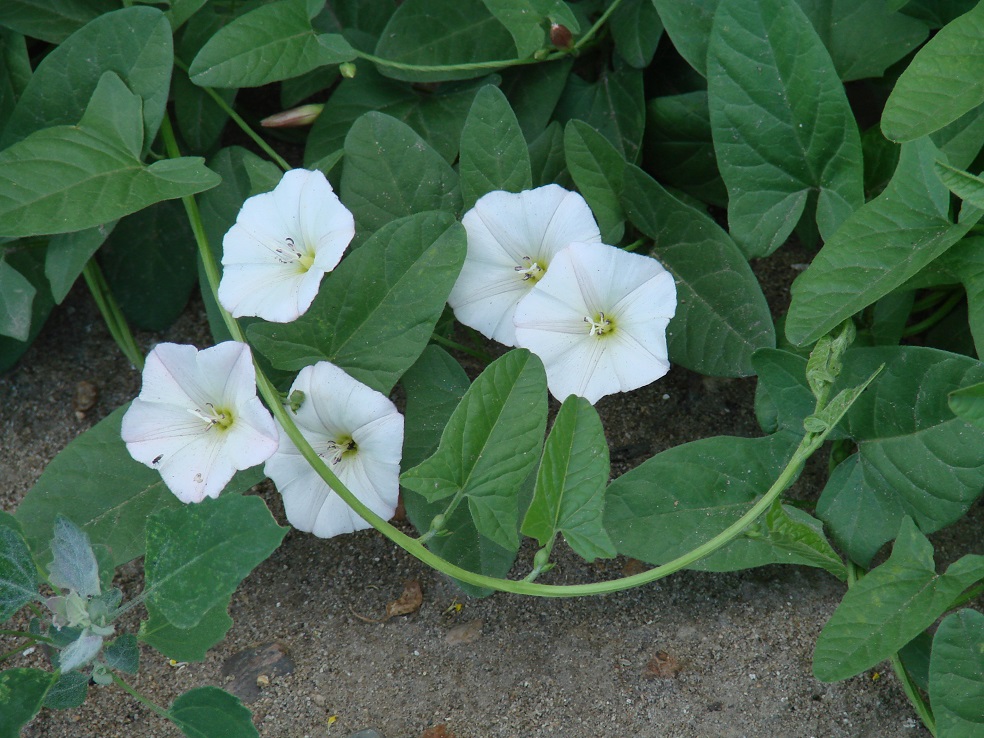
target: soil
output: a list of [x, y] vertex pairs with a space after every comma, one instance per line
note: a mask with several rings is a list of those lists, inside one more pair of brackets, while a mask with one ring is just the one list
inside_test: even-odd
[[[263, 738], [323, 738], [375, 727], [385, 738], [417, 738], [437, 725], [458, 738], [638, 736], [642, 737], [837, 736], [926, 736], [888, 663], [842, 683], [823, 684], [811, 675], [814, 640], [844, 594], [844, 585], [820, 570], [778, 565], [726, 575], [687, 571], [630, 592], [573, 600], [546, 600], [499, 594], [480, 600], [466, 598], [449, 580], [424, 566], [372, 530], [325, 541], [292, 530], [278, 551], [243, 582], [229, 608], [236, 625], [204, 662], [175, 668], [150, 647], [142, 647], [141, 671], [130, 683], [165, 708], [182, 692], [201, 685], [231, 686], [222, 664], [249, 647], [278, 642], [294, 662], [291, 674], [267, 670], [251, 710]], [[48, 463], [66, 444], [139, 391], [139, 375], [118, 352], [86, 292], [77, 288], [54, 313], [35, 344], [15, 368], [0, 378], [0, 501], [4, 510], [14, 510]], [[597, 404], [611, 442], [614, 477], [671, 445], [715, 435], [761, 436], [753, 414], [754, 380], [706, 379], [675, 366], [664, 380], [627, 395], [606, 398]], [[44, 710], [22, 734], [29, 737], [86, 738], [178, 736], [180, 731], [119, 689], [93, 686], [83, 708], [58, 712]], [[589, 566], [559, 545], [558, 566], [540, 581], [574, 583], [614, 576], [635, 565], [621, 558]], [[787, 286], [809, 254], [793, 250], [758, 267], [776, 313], [788, 304]], [[163, 334], [140, 333], [137, 340], [145, 350], [160, 340], [210, 344], [200, 301], [193, 301], [177, 324]], [[944, 560], [968, 549], [984, 523], [980, 504], [963, 522], [934, 540]], [[357, 615], [378, 619], [411, 578], [421, 583], [424, 601], [418, 612], [370, 624]], [[141, 590], [139, 561], [122, 569], [117, 581], [128, 597]], [[79, 414], [72, 401], [84, 380], [99, 389], [95, 407]], [[798, 497], [816, 496], [823, 477], [807, 469], [794, 491]], [[277, 492], [262, 484], [256, 491], [286, 525]], [[11, 659], [5, 666], [44, 666], [40, 651]], [[533, 549], [522, 550], [517, 574], [528, 569]], [[13, 648], [14, 640], [0, 638], [0, 653]], [[136, 631], [138, 612], [121, 629]]]

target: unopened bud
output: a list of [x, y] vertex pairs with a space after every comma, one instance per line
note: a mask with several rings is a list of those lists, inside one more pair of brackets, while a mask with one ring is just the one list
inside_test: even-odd
[[550, 36], [551, 42], [557, 49], [568, 49], [572, 46], [573, 40], [573, 36], [570, 30], [566, 27], [560, 24], [555, 23], [550, 26]]
[[344, 78], [351, 79], [356, 76], [357, 66], [352, 62], [345, 62], [339, 65], [339, 72]]
[[322, 111], [324, 106], [323, 104], [307, 104], [267, 117], [261, 121], [261, 126], [274, 128], [297, 127], [301, 127], [311, 125], [318, 117]]

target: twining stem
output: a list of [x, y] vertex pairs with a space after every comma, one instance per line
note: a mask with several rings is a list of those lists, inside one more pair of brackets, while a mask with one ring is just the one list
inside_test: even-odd
[[[665, 577], [687, 567], [726, 545], [742, 533], [745, 528], [769, 509], [776, 498], [793, 483], [806, 460], [819, 448], [836, 421], [822, 433], [806, 433], [786, 466], [770, 488], [746, 513], [720, 533], [682, 556], [643, 573], [608, 581], [577, 585], [550, 585], [491, 577], [466, 570], [444, 559], [426, 548], [420, 540], [408, 536], [375, 513], [359, 500], [338, 478], [301, 433], [283, 404], [280, 393], [263, 372], [260, 366], [256, 364], [257, 388], [276, 419], [305, 459], [334, 492], [361, 517], [386, 537], [422, 562], [447, 575], [474, 586], [512, 593], [546, 597], [571, 597], [615, 592], [639, 586]], [[220, 277], [217, 265], [206, 238], [197, 205], [192, 195], [182, 198], [197, 243], [205, 274], [213, 296], [217, 296]], [[165, 116], [161, 129], [169, 155], [176, 158], [180, 155], [169, 119]], [[223, 320], [232, 338], [237, 341], [246, 342], [245, 336], [237, 321], [219, 305]]]
[[932, 327], [944, 319], [960, 301], [964, 296], [962, 291], [958, 290], [951, 294], [944, 303], [934, 310], [934, 312], [926, 318], [915, 324], [906, 328], [903, 333], [903, 337], [910, 337], [918, 334]]
[[125, 356], [138, 370], [142, 370], [144, 365], [144, 357], [135, 340], [125, 318], [102, 273], [94, 257], [88, 261], [83, 269], [83, 275], [93, 297], [113, 338]]
[[[902, 685], [903, 690], [913, 707], [916, 711], [924, 725], [934, 738], [937, 734], [935, 720], [931, 710], [922, 697], [903, 664], [898, 653], [894, 653], [890, 658], [893, 670]], [[858, 582], [865, 574], [864, 570], [852, 561], [848, 560], [847, 564], [848, 582], [849, 588]]]
[[154, 712], [166, 719], [170, 720], [171, 716], [168, 711], [153, 702], [138, 692], [114, 672], [110, 672], [114, 682], [125, 691]]
[[480, 360], [485, 364], [491, 363], [492, 359], [489, 355], [483, 352], [439, 335], [434, 332], [431, 336], [431, 341], [444, 346], [470, 355]]
[[[292, 169], [288, 162], [284, 159], [261, 137], [253, 129], [223, 98], [210, 87], [200, 87], [237, 125], [252, 140], [285, 172]], [[188, 66], [176, 57], [173, 64], [188, 74]]]

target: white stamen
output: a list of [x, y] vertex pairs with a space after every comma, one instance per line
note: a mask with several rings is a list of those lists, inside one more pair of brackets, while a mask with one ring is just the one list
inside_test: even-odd
[[589, 336], [600, 336], [608, 333], [611, 329], [611, 321], [605, 318], [605, 313], [599, 312], [597, 321], [593, 320], [587, 316], [583, 317], [584, 322], [588, 323], [590, 327], [589, 332]]
[[524, 256], [522, 260], [526, 265], [525, 267], [520, 265], [514, 267], [514, 270], [522, 275], [522, 279], [525, 281], [532, 279], [537, 280], [542, 276], [545, 270], [538, 262], [534, 261], [529, 256]]

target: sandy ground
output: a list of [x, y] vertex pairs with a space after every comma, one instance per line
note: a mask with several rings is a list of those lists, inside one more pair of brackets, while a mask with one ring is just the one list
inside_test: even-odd
[[[734, 737], [925, 736], [887, 663], [843, 683], [823, 684], [812, 678], [811, 659], [816, 636], [840, 600], [844, 586], [821, 571], [795, 567], [770, 567], [734, 574], [683, 573], [634, 591], [579, 600], [540, 600], [499, 594], [483, 600], [465, 598], [446, 580], [371, 531], [325, 542], [296, 532], [245, 581], [232, 600], [233, 630], [206, 660], [177, 670], [146, 646], [135, 687], [164, 707], [184, 690], [201, 685], [228, 685], [220, 670], [228, 657], [257, 644], [280, 642], [296, 663], [292, 674], [273, 676], [250, 707], [264, 738], [340, 737], [371, 726], [388, 738], [417, 738], [429, 727], [441, 725], [458, 738], [641, 736]], [[0, 500], [5, 511], [14, 509], [52, 458], [72, 439], [138, 392], [139, 378], [117, 351], [86, 293], [76, 288], [20, 364], [0, 379]], [[620, 474], [658, 451], [686, 441], [718, 434], [759, 435], [752, 411], [754, 380], [707, 380], [676, 367], [660, 384], [598, 403], [612, 445], [613, 474]], [[41, 713], [23, 735], [67, 738], [177, 736], [179, 731], [118, 689], [93, 687], [88, 701], [80, 710]], [[578, 582], [617, 575], [627, 563], [622, 559], [589, 566], [562, 549], [558, 567], [541, 581]], [[423, 605], [417, 613], [380, 624], [363, 623], [353, 612], [376, 617], [412, 577], [423, 585]], [[163, 339], [209, 344], [199, 304], [193, 303], [178, 324], [165, 334], [139, 334], [143, 348]], [[980, 504], [967, 521], [937, 540], [944, 557], [964, 551], [979, 533], [984, 517]], [[92, 381], [99, 389], [99, 403], [80, 419], [71, 404], [80, 380]], [[130, 564], [118, 579], [129, 596], [140, 590], [139, 568]], [[784, 286], [791, 278], [792, 254], [770, 280]], [[283, 522], [277, 493], [261, 487], [259, 492]], [[806, 473], [796, 494], [816, 494], [814, 474]], [[40, 665], [38, 653], [13, 659], [9, 666]], [[788, 299], [779, 286], [770, 296], [776, 304]], [[444, 612], [456, 601], [464, 606], [451, 618]], [[11, 649], [11, 639], [0, 639], [0, 651]], [[524, 550], [520, 560], [528, 567], [531, 550]]]

